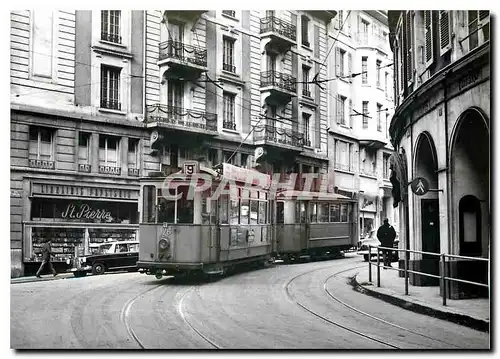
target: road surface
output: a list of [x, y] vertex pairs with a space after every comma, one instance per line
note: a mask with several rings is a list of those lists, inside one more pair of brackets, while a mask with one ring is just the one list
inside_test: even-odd
[[348, 281], [364, 263], [361, 257], [349, 254], [346, 258], [327, 261], [288, 265], [279, 265], [259, 270], [235, 274], [214, 282], [198, 283], [166, 277], [161, 280], [138, 273], [123, 273], [11, 285], [11, 348], [20, 349], [291, 349], [489, 349], [489, 334], [406, 310], [353, 290]]

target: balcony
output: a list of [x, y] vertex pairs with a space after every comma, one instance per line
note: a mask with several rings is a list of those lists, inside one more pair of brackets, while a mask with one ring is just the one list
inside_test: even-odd
[[188, 133], [196, 133], [210, 135], [217, 135], [217, 114], [208, 113], [206, 112], [159, 104], [155, 104], [147, 106], [146, 127], [160, 127], [168, 130], [181, 131]]
[[178, 22], [179, 18], [181, 18], [186, 21], [191, 22], [196, 22], [202, 14], [208, 12], [208, 10], [166, 10], [164, 14], [170, 19], [177, 20]]
[[100, 108], [121, 111], [121, 103], [116, 100], [111, 100], [106, 98], [102, 98], [100, 102]]
[[36, 159], [29, 159], [29, 167], [43, 169], [47, 169], [54, 170], [55, 168], [55, 161]]
[[230, 64], [223, 63], [223, 70], [228, 72], [235, 73], [236, 73], [236, 67], [234, 65]]
[[297, 82], [296, 78], [290, 75], [274, 71], [268, 71], [264, 72], [261, 72], [260, 81], [260, 90], [264, 97], [266, 103], [280, 105], [286, 104], [291, 101], [291, 98], [296, 96], [297, 88]]
[[121, 175], [121, 167], [106, 165], [99, 165], [99, 173], [102, 174], [106, 174], [117, 175], [117, 176]]
[[140, 172], [138, 168], [133, 168], [129, 167], [128, 170], [128, 176], [132, 176], [137, 177], [139, 176]]
[[112, 34], [105, 32], [101, 32], [101, 40], [118, 44], [121, 44], [122, 42], [122, 37], [116, 34]]
[[223, 121], [223, 128], [226, 129], [236, 131], [236, 123], [233, 121]]
[[175, 72], [176, 75], [189, 78], [198, 78], [202, 73], [207, 71], [207, 50], [203, 48], [186, 44], [185, 43], [169, 40], [159, 44], [159, 56], [158, 67], [159, 65], [162, 73], [166, 73]]
[[273, 147], [275, 149], [287, 151], [295, 151], [302, 152], [304, 144], [304, 134], [292, 129], [290, 125], [289, 128], [279, 128], [272, 125], [261, 125], [254, 128], [254, 145], [264, 145]]
[[264, 40], [264, 48], [267, 50], [273, 50], [282, 53], [289, 49], [296, 44], [296, 36], [297, 30], [296, 26], [275, 16], [271, 16], [260, 19], [260, 28], [261, 40]]
[[91, 165], [89, 164], [80, 163], [79, 165], [78, 163], [78, 172], [89, 173], [91, 172]]

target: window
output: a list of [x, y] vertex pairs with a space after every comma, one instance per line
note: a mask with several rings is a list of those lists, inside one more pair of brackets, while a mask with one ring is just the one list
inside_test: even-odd
[[389, 159], [390, 155], [385, 153], [383, 155], [383, 178], [385, 179], [389, 179], [390, 175]]
[[344, 76], [348, 75], [345, 72], [345, 59], [346, 51], [340, 49], [340, 57], [339, 61], [340, 69], [340, 76], [344, 77]]
[[362, 104], [362, 116], [363, 120], [362, 121], [362, 125], [364, 129], [368, 128], [368, 101], [363, 101]]
[[407, 11], [406, 14], [406, 57], [407, 79], [406, 77], [407, 82], [411, 82], [413, 79], [413, 49], [412, 51], [413, 45], [413, 11]]
[[121, 110], [121, 104], [119, 101], [119, 91], [120, 73], [121, 69], [114, 67], [102, 65], [101, 68], [101, 102], [100, 107], [103, 108], [117, 110]]
[[178, 109], [183, 107], [184, 84], [184, 83], [180, 81], [174, 80], [168, 80], [168, 95], [167, 102], [169, 107], [170, 107], [169, 111], [172, 111], [173, 118], [177, 116], [178, 111], [173, 111], [173, 108], [178, 108]]
[[351, 170], [351, 150], [352, 146], [350, 143], [338, 140], [335, 140], [335, 157], [334, 168], [349, 171]]
[[387, 72], [386, 71], [385, 75], [384, 90], [387, 95], [388, 95], [388, 91], [389, 73]]
[[339, 95], [338, 94], [337, 113], [337, 123], [344, 125], [345, 125], [345, 110], [346, 102], [347, 98], [343, 96]]
[[382, 130], [382, 106], [381, 104], [377, 104], [377, 131], [381, 132]]
[[346, 223], [347, 221], [348, 223], [348, 204], [341, 204], [340, 211], [340, 222]]
[[307, 16], [303, 15], [301, 17], [301, 23], [302, 45], [308, 47], [310, 46], [308, 34], [309, 20]]
[[[483, 42], [489, 40], [489, 10], [474, 10], [472, 11], [468, 11], [468, 20], [469, 42], [469, 51], [473, 49]], [[448, 19], [450, 15], [446, 15], [446, 19]], [[482, 39], [480, 36], [482, 33]], [[442, 32], [446, 33], [445, 31]], [[440, 15], [443, 16], [443, 14]]]
[[234, 48], [235, 40], [227, 37], [223, 37], [223, 70], [226, 71], [234, 73], [236, 72], [236, 69], [234, 63]]
[[329, 210], [329, 218], [330, 222], [340, 222], [340, 204], [331, 204]]
[[378, 60], [376, 62], [376, 83], [377, 87], [381, 88], [381, 62], [382, 61]]
[[311, 93], [309, 87], [309, 78], [310, 68], [305, 66], [303, 66], [302, 68], [303, 80], [302, 78], [303, 84], [303, 96], [311, 97]]
[[304, 145], [309, 146], [311, 146], [310, 135], [310, 119], [311, 115], [306, 113], [302, 113], [303, 124], [304, 142], [305, 142]]
[[[426, 66], [430, 65], [433, 61], [433, 31], [432, 22], [433, 24], [432, 15], [433, 11], [429, 11], [425, 10], [424, 13], [424, 20], [425, 42], [425, 58]], [[402, 49], [402, 39], [400, 39], [400, 46]], [[399, 78], [403, 77], [402, 71]], [[399, 60], [402, 61], [402, 58]]]
[[223, 92], [223, 128], [232, 130], [236, 130], [235, 115], [235, 96], [237, 95], [227, 92]]
[[362, 41], [365, 43], [368, 41], [369, 23], [366, 21], [365, 20], [361, 20], [361, 29], [360, 29]]
[[121, 44], [122, 38], [120, 35], [120, 22], [121, 10], [113, 10], [111, 11], [101, 11], [101, 39], [107, 41], [115, 43]]
[[241, 157], [241, 167], [245, 168], [249, 168], [250, 167], [248, 162], [249, 156], [248, 154], [243, 154], [242, 152]]
[[104, 166], [119, 167], [119, 137], [99, 135], [99, 165]]
[[38, 76], [49, 79], [52, 79], [54, 75], [54, 67], [57, 58], [53, 56], [53, 51], [54, 41], [59, 34], [54, 34], [54, 14], [52, 9], [38, 9], [32, 13], [33, 30], [32, 37], [32, 54], [31, 71], [34, 76]]
[[78, 163], [81, 164], [90, 164], [90, 142], [91, 134], [89, 133], [83, 132], [79, 132], [78, 135]]
[[367, 84], [368, 82], [368, 57], [363, 56], [362, 59], [362, 84]]
[[386, 133], [386, 137], [389, 138], [389, 133], [388, 129], [389, 125], [389, 113], [386, 112], [386, 121], [385, 125], [386, 129], [385, 128]]
[[209, 162], [212, 167], [216, 165], [218, 162], [218, 150], [216, 149], [211, 148], [208, 152], [208, 158]]
[[343, 20], [343, 10], [339, 10], [337, 17], [338, 19], [338, 28], [340, 29], [342, 28]]
[[42, 127], [34, 126], [30, 126], [29, 133], [29, 159], [44, 160], [52, 160], [53, 156], [53, 151], [54, 129]]
[[226, 163], [230, 164], [234, 164], [235, 157], [232, 152], [224, 151], [223, 152], [223, 162]]
[[235, 13], [237, 13], [233, 10], [222, 10], [222, 13], [225, 15], [235, 18]]
[[139, 151], [139, 139], [132, 138], [128, 138], [128, 167], [138, 169], [139, 163], [139, 157], [138, 159]]

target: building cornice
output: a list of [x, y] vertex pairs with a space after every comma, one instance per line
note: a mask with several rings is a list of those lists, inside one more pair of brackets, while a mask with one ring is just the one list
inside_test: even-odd
[[[416, 90], [406, 97], [401, 105], [397, 107], [391, 120], [389, 131], [393, 140], [393, 145], [399, 142], [402, 136], [402, 132], [405, 127], [406, 115], [412, 112], [416, 107], [424, 102], [433, 95], [437, 93], [438, 89], [446, 85], [443, 80], [451, 78], [453, 81], [458, 78], [460, 73], [466, 71], [470, 71], [471, 69], [483, 66], [483, 61], [478, 60], [488, 56], [490, 51], [490, 43], [488, 41], [451, 64], [442, 69], [420, 86]], [[444, 101], [449, 100], [444, 98]]]

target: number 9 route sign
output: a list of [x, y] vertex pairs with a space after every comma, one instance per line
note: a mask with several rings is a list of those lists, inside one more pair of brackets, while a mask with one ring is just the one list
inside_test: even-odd
[[425, 195], [429, 190], [429, 184], [428, 180], [422, 177], [416, 177], [411, 183], [411, 188], [413, 193], [420, 196]]

